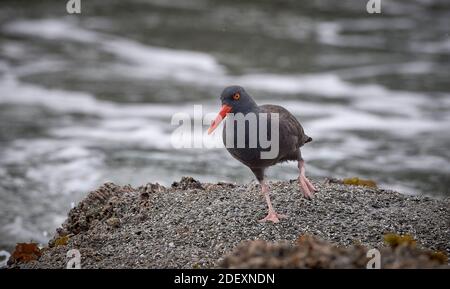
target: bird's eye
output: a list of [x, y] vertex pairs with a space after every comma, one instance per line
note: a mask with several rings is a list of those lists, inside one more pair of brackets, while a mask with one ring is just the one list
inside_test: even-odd
[[240, 94], [239, 93], [235, 93], [233, 96], [234, 101], [235, 100], [239, 100], [240, 98]]

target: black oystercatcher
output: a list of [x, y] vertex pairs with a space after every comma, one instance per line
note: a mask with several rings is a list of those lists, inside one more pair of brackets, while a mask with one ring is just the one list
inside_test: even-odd
[[[222, 107], [218, 115], [207, 131], [210, 135], [218, 125], [229, 113], [235, 116], [240, 113], [244, 116], [248, 116], [248, 114], [255, 114], [258, 124], [257, 129], [258, 141], [256, 147], [249, 145], [249, 130], [250, 126], [247, 122], [244, 130], [238, 130], [236, 125], [234, 125], [234, 144], [227, 144], [227, 134], [226, 124], [230, 118], [225, 123], [223, 130], [223, 142], [232, 156], [250, 168], [261, 185], [261, 189], [268, 206], [268, 215], [260, 221], [271, 221], [275, 223], [279, 222], [279, 219], [287, 216], [276, 213], [272, 205], [270, 200], [268, 187], [264, 179], [264, 173], [266, 168], [281, 162], [288, 161], [298, 161], [299, 175], [299, 184], [303, 193], [306, 198], [312, 198], [315, 189], [311, 182], [306, 178], [304, 162], [300, 149], [304, 144], [312, 141], [312, 138], [306, 135], [301, 125], [295, 117], [283, 107], [275, 105], [264, 105], [258, 106], [255, 102], [241, 86], [229, 86], [224, 89], [221, 95]], [[278, 153], [275, 157], [268, 159], [261, 157], [261, 152], [270, 150], [271, 149], [261, 145], [259, 141], [259, 137], [261, 125], [268, 125], [263, 131], [267, 132], [269, 141], [271, 138], [271, 129], [270, 114], [278, 114], [279, 118], [279, 148]], [[245, 147], [240, 147], [236, 146], [237, 142], [238, 133], [245, 133]], [[260, 122], [258, 116], [263, 113], [268, 115], [266, 123]]]

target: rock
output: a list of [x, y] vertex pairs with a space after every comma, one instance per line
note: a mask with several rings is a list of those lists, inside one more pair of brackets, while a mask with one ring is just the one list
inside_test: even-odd
[[172, 188], [176, 188], [184, 190], [191, 189], [199, 189], [204, 190], [204, 189], [201, 183], [197, 180], [191, 177], [181, 177], [183, 178], [179, 181], [181, 182], [175, 182], [172, 184]]
[[[367, 257], [368, 248], [360, 245], [354, 245], [346, 247], [333, 244], [310, 235], [302, 235], [294, 245], [286, 242], [277, 242], [273, 243], [260, 240], [241, 243], [235, 250], [224, 258], [221, 264], [221, 267], [235, 269], [264, 269], [268, 268], [281, 269], [295, 268], [300, 269], [330, 269], [357, 268], [362, 269], [367, 268], [368, 261], [372, 258]], [[430, 250], [426, 250], [418, 249], [410, 244], [398, 246], [382, 248], [380, 254], [380, 268], [393, 268], [397, 269], [416, 268], [449, 268], [446, 257]]]
[[[409, 196], [386, 190], [312, 180], [318, 191], [313, 201], [308, 201], [303, 198], [297, 182], [269, 182], [274, 206], [278, 212], [289, 216], [277, 224], [257, 222], [268, 213], [258, 184], [252, 183], [243, 185], [211, 184], [202, 184], [191, 178], [184, 178], [171, 188], [165, 188], [157, 184], [148, 184], [135, 189], [130, 186], [120, 186], [109, 183], [90, 193], [74, 208], [69, 211], [68, 217], [52, 240], [66, 235], [71, 237], [68, 246], [55, 246], [44, 248], [38, 260], [17, 265], [21, 268], [65, 268], [67, 248], [70, 244], [82, 252], [83, 268], [116, 268], [120, 266], [131, 268], [216, 268], [222, 266], [223, 256], [228, 256], [226, 266], [238, 266], [242, 260], [232, 253], [243, 242], [251, 240], [261, 240], [250, 246], [252, 253], [246, 257], [246, 266], [284, 267], [298, 265], [296, 258], [302, 257], [302, 266], [313, 267], [329, 267], [364, 266], [364, 254], [368, 248], [376, 248], [382, 252], [387, 247], [386, 266], [401, 267], [428, 266], [429, 259], [443, 260], [450, 251], [449, 237], [450, 199], [437, 200], [419, 196]], [[388, 237], [399, 248], [392, 248], [384, 243], [384, 235], [389, 233], [403, 234], [402, 238]], [[417, 251], [427, 248], [433, 253], [425, 255]], [[404, 246], [412, 243], [411, 238], [416, 242], [416, 249]], [[142, 254], [153, 258], [138, 258]], [[298, 249], [298, 242], [303, 242], [302, 248]], [[282, 254], [287, 257], [279, 258], [278, 254]], [[337, 245], [337, 250], [329, 244]]]
[[106, 222], [108, 225], [114, 228], [118, 228], [120, 225], [120, 220], [117, 218], [113, 217], [108, 219], [107, 218]]
[[20, 263], [26, 263], [38, 260], [42, 254], [41, 250], [36, 243], [18, 243], [15, 248], [14, 252], [11, 255], [7, 263], [8, 266], [20, 265]]

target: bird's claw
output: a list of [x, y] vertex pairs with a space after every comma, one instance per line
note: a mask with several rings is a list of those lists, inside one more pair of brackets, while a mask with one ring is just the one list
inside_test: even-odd
[[301, 190], [302, 191], [305, 198], [308, 199], [313, 199], [314, 195], [313, 194], [316, 190], [315, 188], [309, 180], [303, 175], [302, 174], [299, 178], [299, 182]]
[[279, 223], [279, 219], [287, 218], [287, 216], [282, 214], [278, 214], [275, 212], [269, 212], [267, 216], [259, 221], [260, 223], [270, 221], [274, 223]]
[[306, 199], [311, 200], [315, 197], [314, 196], [311, 192], [307, 192], [303, 191], [303, 194]]

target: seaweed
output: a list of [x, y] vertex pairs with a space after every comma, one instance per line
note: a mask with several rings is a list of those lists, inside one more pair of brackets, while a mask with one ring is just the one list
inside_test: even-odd
[[29, 263], [27, 262], [38, 260], [42, 253], [40, 249], [39, 248], [37, 243], [17, 243], [16, 247], [9, 260], [8, 259], [8, 264], [21, 263]]
[[347, 178], [343, 179], [343, 184], [348, 185], [360, 186], [364, 186], [373, 188], [377, 188], [376, 182], [372, 180], [368, 179], [367, 180], [358, 178], [359, 177], [354, 177], [352, 178]]
[[69, 236], [66, 235], [64, 236], [59, 237], [55, 240], [54, 245], [57, 246], [63, 246], [67, 245], [69, 240]]
[[416, 245], [416, 240], [410, 235], [409, 234], [401, 235], [393, 233], [389, 233], [384, 235], [384, 242], [391, 247], [394, 248], [399, 246], [402, 245], [410, 247], [415, 247]]
[[448, 262], [448, 257], [444, 252], [440, 251], [435, 251], [430, 254], [430, 259], [435, 260], [441, 263], [442, 264], [447, 264]]

